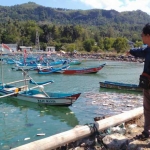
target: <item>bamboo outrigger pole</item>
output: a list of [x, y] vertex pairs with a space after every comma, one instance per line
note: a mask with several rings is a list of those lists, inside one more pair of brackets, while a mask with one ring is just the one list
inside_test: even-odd
[[[66, 144], [73, 142], [88, 136], [91, 134], [91, 130], [87, 125], [72, 129], [68, 131], [57, 134], [43, 139], [26, 144], [12, 149], [13, 150], [50, 150], [55, 149]], [[139, 108], [134, 109], [130, 111], [104, 119], [96, 122], [95, 125], [96, 126], [98, 131], [100, 131], [114, 126], [130, 120], [137, 117], [142, 115], [143, 113], [143, 107], [139, 107]]]
[[16, 92], [11, 93], [3, 95], [4, 96], [0, 96], [0, 98], [9, 97], [7, 96], [12, 96], [18, 93], [18, 89], [16, 89]]
[[28, 78], [24, 80], [19, 80], [7, 83], [6, 82], [7, 85], [16, 83], [23, 82], [26, 80], [27, 81], [31, 80], [29, 79], [31, 78]]

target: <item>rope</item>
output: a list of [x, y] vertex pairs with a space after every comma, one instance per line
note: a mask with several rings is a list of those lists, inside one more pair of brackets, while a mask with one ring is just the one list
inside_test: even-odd
[[84, 124], [87, 125], [89, 127], [91, 132], [92, 136], [95, 136], [92, 138], [97, 138], [97, 141], [100, 145], [102, 149], [102, 147], [105, 148], [107, 150], [107, 146], [103, 143], [102, 138], [103, 138], [100, 134], [95, 124], [96, 123], [92, 123], [88, 124]]
[[93, 123], [91, 123], [87, 124], [89, 123], [85, 124], [86, 125], [90, 128], [91, 133], [93, 133], [93, 129], [92, 131], [93, 127]]
[[92, 134], [97, 135], [99, 135], [99, 131], [98, 131], [96, 126], [95, 123], [90, 123], [88, 124], [84, 124], [87, 125], [90, 129]]

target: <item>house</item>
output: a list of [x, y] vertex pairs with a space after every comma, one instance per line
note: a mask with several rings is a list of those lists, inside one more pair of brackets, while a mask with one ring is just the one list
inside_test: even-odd
[[19, 47], [21, 51], [26, 50], [27, 51], [31, 51], [32, 49], [32, 47], [21, 46]]
[[55, 53], [55, 47], [51, 46], [47, 46], [46, 49], [46, 51], [48, 51], [52, 53]]

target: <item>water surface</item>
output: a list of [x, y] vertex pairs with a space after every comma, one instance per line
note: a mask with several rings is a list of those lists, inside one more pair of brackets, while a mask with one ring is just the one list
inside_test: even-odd
[[[44, 75], [40, 75], [33, 71], [27, 73], [36, 81], [39, 82], [50, 80], [54, 80], [53, 84], [45, 86], [45, 91], [60, 92], [80, 92], [82, 93], [78, 100], [70, 107], [63, 107], [41, 106], [34, 104], [20, 101], [10, 98], [1, 99], [0, 102], [0, 149], [9, 149], [15, 147], [59, 133], [74, 128], [77, 124], [83, 125], [87, 123], [93, 123], [93, 118], [96, 117], [110, 114], [112, 115], [121, 113], [123, 111], [130, 110], [136, 107], [142, 106], [142, 97], [141, 93], [134, 92], [134, 93], [123, 91], [112, 90], [104, 89], [100, 89], [99, 82], [104, 80], [136, 84], [138, 84], [139, 76], [142, 72], [143, 64], [130, 62], [108, 61], [83, 61], [82, 65], [70, 67], [80, 67], [93, 66], [104, 63], [106, 62], [106, 66], [96, 74], [70, 75], [56, 74]], [[15, 71], [11, 70], [12, 65], [3, 65], [4, 82], [11, 82], [11, 81], [23, 79], [22, 71]], [[45, 133], [45, 136], [37, 136], [38, 133]]]

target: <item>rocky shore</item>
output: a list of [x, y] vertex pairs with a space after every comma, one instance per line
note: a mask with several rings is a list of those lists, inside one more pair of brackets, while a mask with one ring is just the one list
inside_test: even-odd
[[87, 59], [91, 59], [98, 60], [96, 59], [101, 60], [106, 60], [121, 61], [136, 62], [144, 63], [143, 62], [144, 60], [143, 59], [132, 56], [131, 55], [127, 56], [124, 54], [119, 54], [121, 55], [117, 54], [97, 53], [90, 54], [92, 53], [88, 54], [89, 53], [83, 54], [73, 54], [68, 53], [61, 55], [64, 57], [68, 57], [74, 59], [74, 58], [78, 59], [76, 58]]
[[[143, 63], [144, 60], [143, 59], [132, 56], [133, 55], [126, 56], [126, 54], [120, 54], [107, 52], [105, 53], [73, 53], [65, 52], [67, 53], [55, 52], [57, 53], [53, 53], [50, 55], [51, 57], [55, 56], [53, 57], [57, 56], [62, 58], [77, 59], [84, 59], [82, 60], [86, 59], [85, 60], [89, 59], [100, 60], [107, 60], [122, 61], [137, 62]], [[49, 55], [49, 53], [47, 52], [31, 52], [32, 54], [43, 55]], [[19, 55], [20, 55], [24, 52], [14, 52], [14, 54]]]
[[[110, 128], [104, 131], [95, 133], [88, 137], [68, 144], [69, 145], [65, 145], [59, 148], [56, 149], [59, 150], [73, 150], [71, 149], [80, 150], [150, 150], [150, 139], [148, 139], [144, 141], [140, 141], [135, 139], [136, 135], [140, 134], [143, 130], [143, 121], [144, 123], [143, 115], [136, 118], [134, 119], [117, 126]], [[94, 118], [95, 121], [97, 121], [105, 118]]]

